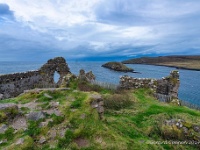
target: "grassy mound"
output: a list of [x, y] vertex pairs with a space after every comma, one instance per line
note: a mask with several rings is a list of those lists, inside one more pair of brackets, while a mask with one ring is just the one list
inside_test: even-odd
[[[182, 138], [179, 136], [179, 130], [165, 125], [165, 120], [176, 119], [181, 119], [186, 121], [188, 126], [194, 124], [198, 125], [200, 121], [200, 112], [186, 107], [170, 105], [171, 104], [162, 103], [153, 98], [150, 90], [146, 89], [140, 89], [133, 91], [113, 91], [90, 85], [82, 87], [84, 85], [75, 82], [69, 90], [61, 91], [55, 91], [31, 92], [12, 99], [0, 101], [0, 103], [8, 103], [27, 104], [34, 102], [44, 110], [51, 108], [52, 101], [59, 103], [58, 108], [62, 115], [58, 116], [54, 114], [48, 115], [44, 118], [37, 121], [28, 121], [28, 126], [26, 130], [19, 130], [15, 132], [12, 127], [9, 127], [6, 132], [0, 134], [0, 141], [5, 141], [0, 144], [0, 149], [28, 149], [39, 150], [37, 149], [52, 150], [75, 149], [90, 150], [98, 150], [104, 149], [123, 150], [127, 149], [134, 150], [145, 150], [170, 149], [195, 150], [199, 149], [199, 145], [191, 144], [173, 144], [165, 143], [155, 144], [156, 140], [162, 142], [168, 140], [189, 140], [192, 138]], [[97, 110], [91, 107], [92, 95], [96, 95], [100, 94], [104, 100], [104, 108], [105, 106], [104, 118], [100, 121]], [[21, 112], [25, 114], [31, 110], [22, 108]], [[21, 137], [24, 142], [18, 142]], [[47, 124], [42, 126], [41, 124], [46, 122]], [[1, 124], [6, 124], [6, 122], [2, 122]]]

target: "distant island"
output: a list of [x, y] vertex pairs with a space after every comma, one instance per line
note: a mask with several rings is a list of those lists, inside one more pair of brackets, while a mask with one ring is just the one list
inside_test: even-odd
[[123, 64], [140, 64], [157, 65], [162, 66], [175, 67], [179, 69], [197, 70], [200, 71], [200, 56], [161, 56], [159, 57], [144, 57], [133, 59], [122, 61]]
[[101, 66], [115, 71], [128, 72], [134, 72], [134, 69], [130, 68], [127, 67], [127, 66], [120, 62], [109, 62], [104, 64]]

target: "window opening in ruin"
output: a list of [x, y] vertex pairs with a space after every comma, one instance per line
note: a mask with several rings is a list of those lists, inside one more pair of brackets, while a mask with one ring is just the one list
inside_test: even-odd
[[60, 76], [58, 72], [56, 70], [54, 73], [54, 83], [58, 83]]

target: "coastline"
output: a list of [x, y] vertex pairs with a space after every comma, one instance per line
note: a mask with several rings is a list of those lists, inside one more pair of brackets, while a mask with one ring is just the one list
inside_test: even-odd
[[162, 66], [173, 67], [177, 69], [181, 69], [190, 70], [200, 71], [200, 56], [162, 56], [158, 57], [144, 57], [132, 59], [126, 60], [121, 62], [124, 64], [142, 64], [149, 65]]
[[[200, 71], [200, 69], [193, 68], [183, 67], [172, 65], [158, 64], [153, 64], [143, 63], [139, 63], [142, 65], [146, 65], [159, 66], [172, 67], [173, 68], [185, 70], [199, 71]], [[138, 63], [127, 63], [130, 64], [140, 64]]]

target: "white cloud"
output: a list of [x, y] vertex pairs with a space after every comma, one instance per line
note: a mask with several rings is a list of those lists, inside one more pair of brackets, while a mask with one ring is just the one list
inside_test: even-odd
[[72, 0], [68, 1], [62, 0], [58, 1], [40, 0], [26, 1], [28, 0], [16, 0], [14, 1], [0, 0], [0, 2], [5, 3], [7, 3], [10, 7], [15, 13], [15, 15], [18, 21], [27, 22], [32, 22], [38, 26], [43, 27], [49, 27], [57, 25], [62, 27], [66, 26], [70, 26], [76, 24], [83, 23], [87, 21], [94, 20], [94, 16], [92, 12], [92, 7], [100, 1], [98, 0], [80, 0], [82, 1]]
[[[63, 54], [65, 53], [71, 57], [84, 56], [99, 56], [105, 54], [109, 56], [148, 54], [150, 53], [171, 54], [184, 52], [192, 48], [196, 50], [196, 54], [200, 54], [200, 41], [199, 37], [200, 27], [200, 21], [199, 17], [200, 11], [200, 2], [195, 0], [181, 0], [152, 0], [66, 0], [30, 0], [0, 0], [0, 3], [4, 3], [8, 5], [9, 11], [11, 15], [9, 17], [4, 15], [0, 16], [0, 38], [3, 44], [0, 47], [0, 52], [2, 48], [12, 51], [11, 50], [18, 48], [18, 53], [24, 54], [25, 48], [26, 50], [31, 49], [32, 53], [40, 51], [55, 54]], [[7, 36], [7, 42], [4, 40]], [[20, 48], [24, 50], [20, 52]]]

